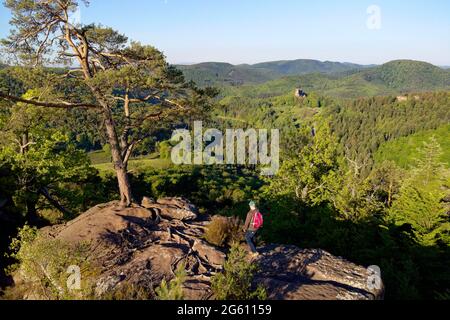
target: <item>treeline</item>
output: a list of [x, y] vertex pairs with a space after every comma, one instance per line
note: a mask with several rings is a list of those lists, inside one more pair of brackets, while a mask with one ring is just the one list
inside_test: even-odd
[[450, 124], [442, 126], [435, 130], [429, 130], [421, 131], [413, 135], [396, 139], [383, 144], [379, 149], [375, 155], [375, 163], [381, 163], [387, 160], [393, 161], [403, 168], [407, 169], [412, 165], [417, 155], [417, 150], [428, 140], [433, 137], [439, 142], [443, 150], [443, 155], [440, 160], [450, 168]]
[[343, 101], [332, 104], [324, 110], [326, 116], [330, 118], [332, 128], [339, 140], [341, 147], [347, 156], [351, 157], [370, 166], [373, 162], [373, 157], [382, 144], [395, 139], [408, 136], [424, 130], [435, 129], [450, 122], [450, 92], [436, 92], [434, 93], [409, 94], [406, 101], [400, 101], [395, 97], [377, 97], [366, 99], [359, 99], [352, 101]]
[[[364, 68], [356, 66], [351, 67], [346, 71], [337, 69], [329, 73], [325, 70], [312, 68], [306, 73], [294, 67], [290, 73], [287, 69], [284, 77], [276, 78], [270, 81], [261, 74], [262, 84], [252, 84], [244, 81], [242, 85], [228, 86], [226, 81], [214, 84], [221, 86], [226, 96], [236, 96], [254, 98], [267, 98], [287, 94], [297, 88], [301, 88], [307, 91], [316, 91], [328, 96], [340, 98], [356, 99], [360, 97], [366, 97], [388, 95], [397, 95], [410, 92], [423, 92], [441, 90], [448, 90], [450, 86], [450, 72], [425, 62], [409, 60], [395, 60], [379, 66]], [[203, 64], [204, 77], [209, 73], [214, 73], [215, 64]], [[190, 69], [185, 71], [188, 77], [192, 74]], [[197, 75], [199, 81], [204, 80], [201, 76]], [[278, 68], [276, 64], [271, 67]], [[235, 71], [235, 75], [240, 74]], [[245, 73], [243, 69], [241, 73]]]
[[223, 99], [215, 114], [216, 122], [223, 127], [238, 127], [242, 128], [253, 127], [276, 128], [281, 130], [282, 136], [283, 152], [292, 152], [292, 142], [296, 139], [296, 133], [301, 126], [306, 125], [313, 126], [313, 117], [320, 112], [323, 117], [330, 119], [331, 128], [339, 140], [340, 152], [362, 163], [369, 169], [373, 166], [375, 154], [383, 144], [401, 137], [406, 137], [425, 130], [433, 130], [450, 123], [450, 92], [413, 93], [403, 96], [407, 101], [401, 101], [395, 96], [364, 98], [351, 100], [331, 98], [312, 92], [307, 98], [298, 99], [291, 94], [268, 98], [227, 97]]

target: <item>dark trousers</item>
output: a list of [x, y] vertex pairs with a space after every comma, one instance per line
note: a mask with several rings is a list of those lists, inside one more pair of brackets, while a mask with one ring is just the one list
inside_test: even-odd
[[256, 235], [256, 231], [250, 231], [250, 230], [246, 232], [245, 237], [247, 243], [250, 248], [250, 250], [254, 253], [258, 252], [257, 251], [254, 243], [254, 239]]

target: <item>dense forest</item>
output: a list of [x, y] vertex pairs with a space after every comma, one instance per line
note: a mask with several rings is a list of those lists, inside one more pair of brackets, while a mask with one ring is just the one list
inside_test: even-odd
[[[55, 15], [69, 8], [58, 8], [52, 13], [22, 9], [28, 1], [6, 1], [16, 18], [8, 46], [21, 53], [25, 63], [18, 65], [0, 64], [0, 257], [2, 288], [9, 284], [4, 268], [18, 261], [8, 248], [19, 229], [26, 225], [39, 228], [69, 221], [95, 205], [121, 199], [124, 207], [145, 197], [184, 196], [199, 206], [202, 213], [245, 218], [250, 198], [258, 201], [261, 210], [267, 214], [260, 240], [265, 243], [284, 243], [306, 248], [321, 248], [362, 265], [379, 265], [383, 273], [387, 299], [450, 299], [450, 162], [449, 149], [450, 101], [450, 71], [417, 61], [394, 61], [381, 66], [366, 66], [302, 60], [235, 66], [224, 64], [205, 64], [194, 66], [170, 66], [157, 48], [129, 41], [125, 36], [109, 28], [93, 25], [66, 31], [48, 27], [52, 33], [62, 32], [68, 43], [58, 45], [58, 59], [69, 64], [80, 63], [80, 69], [45, 67], [42, 47], [53, 45], [38, 37], [30, 42], [30, 30], [43, 33], [42, 24], [65, 24]], [[281, 129], [281, 168], [274, 177], [262, 177], [255, 165], [193, 166], [175, 166], [170, 162], [171, 132], [178, 128], [189, 128], [197, 120], [203, 120], [205, 128], [252, 128]], [[296, 88], [302, 88], [308, 96], [297, 98], [294, 94]], [[30, 54], [39, 64], [30, 68]], [[25, 19], [31, 12], [37, 12], [35, 19]]]
[[213, 85], [220, 86], [224, 85], [239, 86], [245, 84], [255, 84], [262, 83], [291, 75], [304, 75], [312, 73], [333, 74], [341, 73], [344, 74], [370, 67], [356, 64], [335, 62], [299, 59], [292, 61], [278, 61], [262, 63], [251, 65], [233, 65], [226, 63], [218, 63], [214, 62], [189, 65], [178, 65], [177, 67], [182, 70], [186, 78], [194, 81], [200, 85]]

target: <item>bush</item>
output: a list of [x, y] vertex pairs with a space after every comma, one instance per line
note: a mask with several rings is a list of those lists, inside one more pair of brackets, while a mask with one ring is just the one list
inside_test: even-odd
[[242, 221], [236, 217], [231, 217], [231, 218], [220, 216], [213, 216], [211, 223], [207, 227], [205, 234], [205, 238], [209, 243], [214, 245], [220, 247], [227, 245], [231, 246], [235, 243], [241, 242], [244, 238]]
[[212, 278], [212, 289], [217, 300], [264, 300], [268, 297], [265, 288], [261, 286], [257, 286], [256, 290], [252, 290], [252, 284], [254, 277], [254, 275], [258, 268], [256, 265], [246, 260], [247, 252], [236, 243], [232, 248], [224, 265], [224, 272], [218, 274]]
[[237, 217], [230, 217], [232, 218], [228, 218], [228, 230], [227, 245], [232, 246], [241, 242], [245, 239], [243, 229], [243, 223], [241, 219]]
[[[59, 240], [54, 240], [39, 234], [36, 228], [32, 228], [27, 225], [19, 231], [17, 238], [13, 240], [10, 247], [12, 251], [11, 257], [18, 262], [7, 269], [8, 273], [17, 275], [24, 282], [9, 290], [12, 290], [5, 295], [17, 296], [21, 293], [27, 294], [32, 294], [33, 298], [48, 300], [77, 300], [86, 299], [93, 296], [94, 288], [94, 284], [92, 280], [95, 275], [96, 269], [91, 265], [89, 257], [89, 245], [84, 243], [75, 245], [71, 245]], [[79, 267], [81, 284], [80, 288], [70, 288], [72, 272], [71, 267], [74, 266]]]
[[220, 216], [214, 216], [211, 221], [206, 230], [205, 234], [205, 238], [209, 243], [219, 247], [223, 246], [227, 237], [228, 233], [228, 218]]
[[54, 209], [46, 208], [45, 209], [39, 210], [39, 216], [49, 223], [50, 225], [54, 225], [59, 224], [64, 222], [64, 215], [59, 211]]
[[184, 300], [183, 287], [183, 283], [185, 282], [186, 276], [185, 265], [181, 264], [178, 268], [175, 273], [175, 277], [169, 283], [164, 279], [161, 283], [160, 287], [155, 290], [159, 300]]
[[158, 150], [160, 154], [160, 158], [163, 159], [171, 159], [171, 152], [173, 147], [171, 141], [163, 141], [158, 144]]
[[115, 289], [111, 291], [106, 293], [99, 298], [100, 300], [115, 301], [142, 301], [151, 300], [152, 294], [149, 289], [144, 287], [135, 285], [136, 284], [131, 284], [127, 282], [123, 282], [118, 285]]

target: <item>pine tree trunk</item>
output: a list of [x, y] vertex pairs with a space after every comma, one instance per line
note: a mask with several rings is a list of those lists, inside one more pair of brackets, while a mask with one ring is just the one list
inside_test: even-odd
[[131, 186], [129, 181], [129, 177], [126, 168], [116, 168], [116, 174], [117, 176], [120, 193], [121, 199], [121, 204], [125, 206], [129, 206], [131, 205], [133, 200], [132, 197]]
[[133, 198], [128, 174], [127, 169], [127, 164], [123, 162], [121, 149], [114, 123], [111, 111], [109, 108], [104, 108], [105, 122], [105, 126], [108, 138], [109, 144], [111, 148], [111, 152], [114, 168], [116, 172], [121, 200], [121, 204], [124, 206], [129, 206], [133, 203]]
[[94, 87], [90, 87], [97, 100], [103, 108], [104, 122], [109, 145], [111, 149], [111, 153], [114, 169], [116, 173], [122, 206], [130, 207], [133, 201], [132, 191], [127, 168], [127, 164], [124, 160], [122, 147], [119, 138], [117, 134], [116, 127], [111, 109], [107, 102], [102, 95], [102, 93]]

